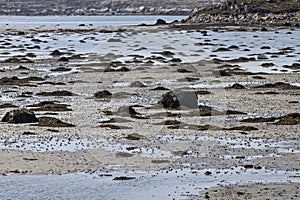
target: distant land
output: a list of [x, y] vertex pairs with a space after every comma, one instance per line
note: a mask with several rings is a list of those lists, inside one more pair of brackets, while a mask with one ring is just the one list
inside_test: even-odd
[[30, 16], [41, 15], [113, 15], [132, 14], [171, 15], [189, 15], [195, 11], [202, 8], [213, 5], [218, 4], [221, 0], [174, 0], [172, 1], [164, 0], [109, 0], [52, 0], [0, 0], [0, 15], [26, 15]]

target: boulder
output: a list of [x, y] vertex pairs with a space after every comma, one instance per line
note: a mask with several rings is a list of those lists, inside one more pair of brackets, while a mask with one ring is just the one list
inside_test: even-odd
[[95, 98], [111, 98], [112, 94], [112, 93], [107, 90], [103, 90], [103, 91], [96, 92], [94, 95]]
[[165, 25], [168, 23], [166, 21], [162, 19], [158, 19], [155, 24], [156, 25]]
[[242, 85], [238, 83], [235, 83], [231, 86], [226, 88], [229, 89], [245, 89], [245, 86]]
[[63, 54], [58, 50], [54, 50], [54, 51], [50, 53], [50, 55], [55, 56], [61, 56]]
[[130, 87], [145, 87], [147, 86], [142, 83], [143, 82], [138, 81], [134, 81], [136, 82], [132, 82], [130, 85]]
[[160, 102], [163, 106], [165, 108], [176, 108], [180, 107], [180, 105], [179, 101], [177, 97], [173, 91], [171, 91], [163, 95], [161, 100]]
[[38, 120], [35, 115], [34, 112], [27, 109], [17, 109], [6, 113], [4, 117], [2, 118], [2, 122], [15, 123], [33, 123], [38, 122]]
[[165, 108], [177, 108], [181, 106], [189, 108], [196, 109], [198, 108], [198, 98], [196, 93], [192, 91], [186, 91], [173, 93], [175, 92], [171, 91], [162, 96], [162, 98], [160, 102], [163, 106]]
[[62, 57], [57, 60], [59, 62], [69, 62], [69, 59], [66, 57]]

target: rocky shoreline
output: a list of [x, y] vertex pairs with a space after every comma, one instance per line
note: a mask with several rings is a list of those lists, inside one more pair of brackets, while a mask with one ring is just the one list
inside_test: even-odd
[[[194, 199], [212, 199], [238, 197], [242, 199], [258, 199], [260, 194], [264, 197], [281, 199], [298, 198], [300, 149], [299, 142], [299, 63], [298, 28], [272, 26], [268, 28], [236, 26], [191, 26], [187, 23], [191, 28], [166, 24], [157, 26], [97, 27], [84, 26], [62, 27], [2, 27], [0, 74], [0, 113], [1, 119], [0, 152], [0, 173], [3, 179], [33, 178], [44, 175], [50, 178], [59, 174], [74, 176], [79, 172], [84, 172], [84, 181], [95, 180], [110, 186], [118, 181], [133, 186], [135, 194], [139, 183], [152, 180], [150, 193], [161, 186], [162, 180], [176, 189], [151, 194], [164, 195], [165, 199], [181, 198]], [[65, 184], [64, 178], [60, 184]]]
[[264, 1], [260, 0], [254, 1], [247, 1], [244, 0], [240, 1], [225, 1], [219, 5], [211, 8], [199, 10], [188, 18], [184, 23], [195, 25], [199, 24], [212, 25], [219, 25], [224, 26], [229, 25], [252, 26], [277, 26], [296, 27], [300, 27], [300, 3], [292, 0], [288, 1]]

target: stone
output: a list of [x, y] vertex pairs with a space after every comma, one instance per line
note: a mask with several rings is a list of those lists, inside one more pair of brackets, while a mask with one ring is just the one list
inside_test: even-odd
[[135, 177], [131, 177], [121, 176], [120, 177], [116, 177], [112, 180], [117, 181], [125, 181], [135, 179]]
[[180, 107], [180, 104], [178, 99], [174, 92], [171, 91], [163, 95], [161, 100], [160, 102], [163, 106], [165, 108], [176, 108]]
[[122, 42], [122, 40], [118, 38], [110, 38], [106, 41], [109, 42]]
[[273, 124], [280, 125], [299, 125], [300, 123], [300, 114], [298, 113], [291, 113], [287, 115], [279, 118], [279, 119], [280, 120]]
[[290, 83], [281, 82], [277, 82], [273, 84], [271, 83], [267, 83], [263, 85], [256, 86], [255, 88], [275, 88], [283, 90], [299, 90], [300, 88], [300, 87], [295, 85], [291, 85]]
[[156, 25], [165, 25], [168, 23], [166, 21], [162, 19], [158, 19], [155, 24]]
[[130, 87], [145, 87], [147, 86], [142, 83], [143, 82], [138, 81], [134, 81], [136, 82], [132, 82], [130, 85]]
[[2, 122], [15, 123], [33, 123], [38, 122], [38, 120], [35, 115], [34, 112], [27, 109], [17, 109], [6, 113], [4, 117], [2, 118]]
[[66, 57], [62, 57], [57, 60], [59, 62], [69, 62], [69, 59]]
[[198, 107], [198, 98], [196, 93], [192, 91], [186, 91], [174, 93], [175, 92], [171, 91], [162, 96], [162, 98], [160, 102], [164, 107], [165, 108], [177, 108], [181, 106], [193, 109], [197, 109]]
[[112, 93], [107, 90], [103, 90], [103, 91], [96, 92], [94, 95], [95, 98], [111, 98], [112, 94]]
[[124, 66], [116, 66], [113, 64], [109, 66], [105, 69], [104, 73], [105, 72], [126, 72], [130, 71], [130, 69]]
[[72, 92], [64, 90], [60, 91], [46, 92], [41, 92], [36, 94], [36, 95], [41, 96], [72, 96], [76, 95], [72, 93]]
[[38, 120], [39, 123], [35, 126], [48, 127], [75, 127], [75, 125], [64, 122], [59, 119], [58, 119], [51, 117], [40, 117]]
[[245, 86], [242, 85], [238, 83], [234, 83], [231, 87], [227, 87], [227, 89], [245, 89]]
[[62, 67], [58, 67], [54, 69], [49, 70], [51, 71], [56, 72], [65, 72], [73, 70], [70, 68]]
[[127, 135], [125, 138], [128, 140], [141, 140], [145, 138], [144, 136], [136, 133], [132, 133], [134, 134]]

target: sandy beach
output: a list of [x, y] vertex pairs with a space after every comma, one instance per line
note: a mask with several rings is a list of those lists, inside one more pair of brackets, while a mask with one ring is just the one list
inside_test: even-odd
[[[141, 171], [150, 173], [163, 171], [184, 170], [209, 177], [219, 178], [233, 168], [238, 170], [232, 177], [236, 177], [236, 181], [220, 181], [215, 185], [195, 185], [192, 194], [186, 194], [179, 199], [299, 199], [299, 170], [300, 156], [299, 133], [299, 96], [300, 82], [299, 77], [300, 47], [297, 42], [300, 36], [298, 28], [267, 27], [267, 31], [260, 28], [228, 27], [191, 28], [187, 29], [168, 25], [164, 26], [91, 27], [87, 26], [53, 27], [1, 27], [0, 72], [0, 115], [3, 119], [0, 123], [0, 174], [4, 176], [47, 175], [83, 173], [123, 173]], [[3, 120], [7, 112], [23, 108], [33, 112], [38, 121], [33, 123], [18, 123]], [[244, 172], [251, 174], [269, 174], [270, 178], [238, 181]], [[275, 177], [276, 172], [289, 174], [279, 180]], [[135, 180], [126, 180], [133, 185]]]

